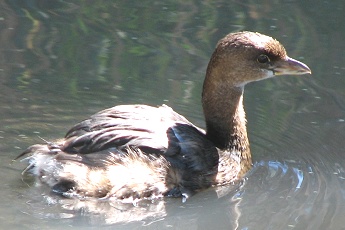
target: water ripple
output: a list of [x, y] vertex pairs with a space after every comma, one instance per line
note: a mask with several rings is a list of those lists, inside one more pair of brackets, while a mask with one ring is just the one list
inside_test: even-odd
[[339, 173], [332, 173], [333, 168], [328, 166], [321, 161], [316, 162], [310, 159], [307, 161], [262, 161], [256, 163], [248, 176], [248, 180], [242, 188], [245, 192], [242, 197], [240, 225], [242, 229], [286, 229], [290, 228], [301, 229], [340, 229], [341, 223], [332, 220], [341, 218], [341, 213], [345, 213], [344, 192], [344, 183], [342, 177], [345, 170], [339, 165], [336, 166]]

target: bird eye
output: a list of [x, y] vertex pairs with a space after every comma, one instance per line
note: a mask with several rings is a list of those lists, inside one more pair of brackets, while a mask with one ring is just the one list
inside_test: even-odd
[[264, 63], [268, 63], [270, 60], [268, 56], [263, 54], [261, 54], [257, 59], [258, 62], [264, 64]]

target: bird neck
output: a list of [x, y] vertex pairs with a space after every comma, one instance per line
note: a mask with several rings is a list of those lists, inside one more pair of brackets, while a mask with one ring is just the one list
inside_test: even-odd
[[206, 136], [220, 149], [244, 151], [249, 148], [249, 144], [247, 135], [245, 114], [243, 106], [243, 87], [236, 87], [236, 86], [229, 88], [228, 86], [221, 84], [216, 85], [204, 85], [203, 94], [203, 106], [207, 129]]
[[242, 176], [250, 169], [252, 164], [248, 138], [247, 134], [245, 113], [243, 105], [243, 96], [244, 86], [238, 86], [229, 87], [229, 85], [208, 81], [206, 79], [204, 83], [203, 94], [202, 99], [204, 112], [206, 123], [206, 137], [213, 142], [218, 149], [219, 155], [219, 160], [218, 173], [216, 181], [217, 184], [221, 184], [228, 183]]

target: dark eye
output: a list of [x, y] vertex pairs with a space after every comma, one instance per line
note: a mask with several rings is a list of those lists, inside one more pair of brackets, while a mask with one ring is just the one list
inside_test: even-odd
[[263, 54], [261, 54], [257, 59], [258, 62], [264, 64], [270, 62], [270, 60], [268, 56]]

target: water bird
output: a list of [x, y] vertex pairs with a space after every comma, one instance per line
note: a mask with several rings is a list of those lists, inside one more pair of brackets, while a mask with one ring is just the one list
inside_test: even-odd
[[303, 63], [289, 57], [283, 45], [271, 37], [255, 32], [243, 31], [228, 34], [218, 42], [207, 67], [202, 93], [202, 104], [207, 130], [199, 129], [184, 117], [165, 105], [157, 107], [146, 105], [119, 105], [99, 112], [72, 127], [63, 139], [30, 146], [17, 158], [27, 156], [23, 159], [29, 166], [22, 172], [32, 174], [39, 183], [48, 185], [54, 193], [67, 197], [86, 197], [111, 198], [123, 201], [131, 201], [161, 197], [182, 197], [184, 200], [200, 190], [210, 187], [228, 184], [240, 180], [252, 166], [250, 148], [247, 134], [245, 113], [243, 105], [244, 86], [248, 83], [282, 75], [295, 75], [310, 74], [311, 70]]

